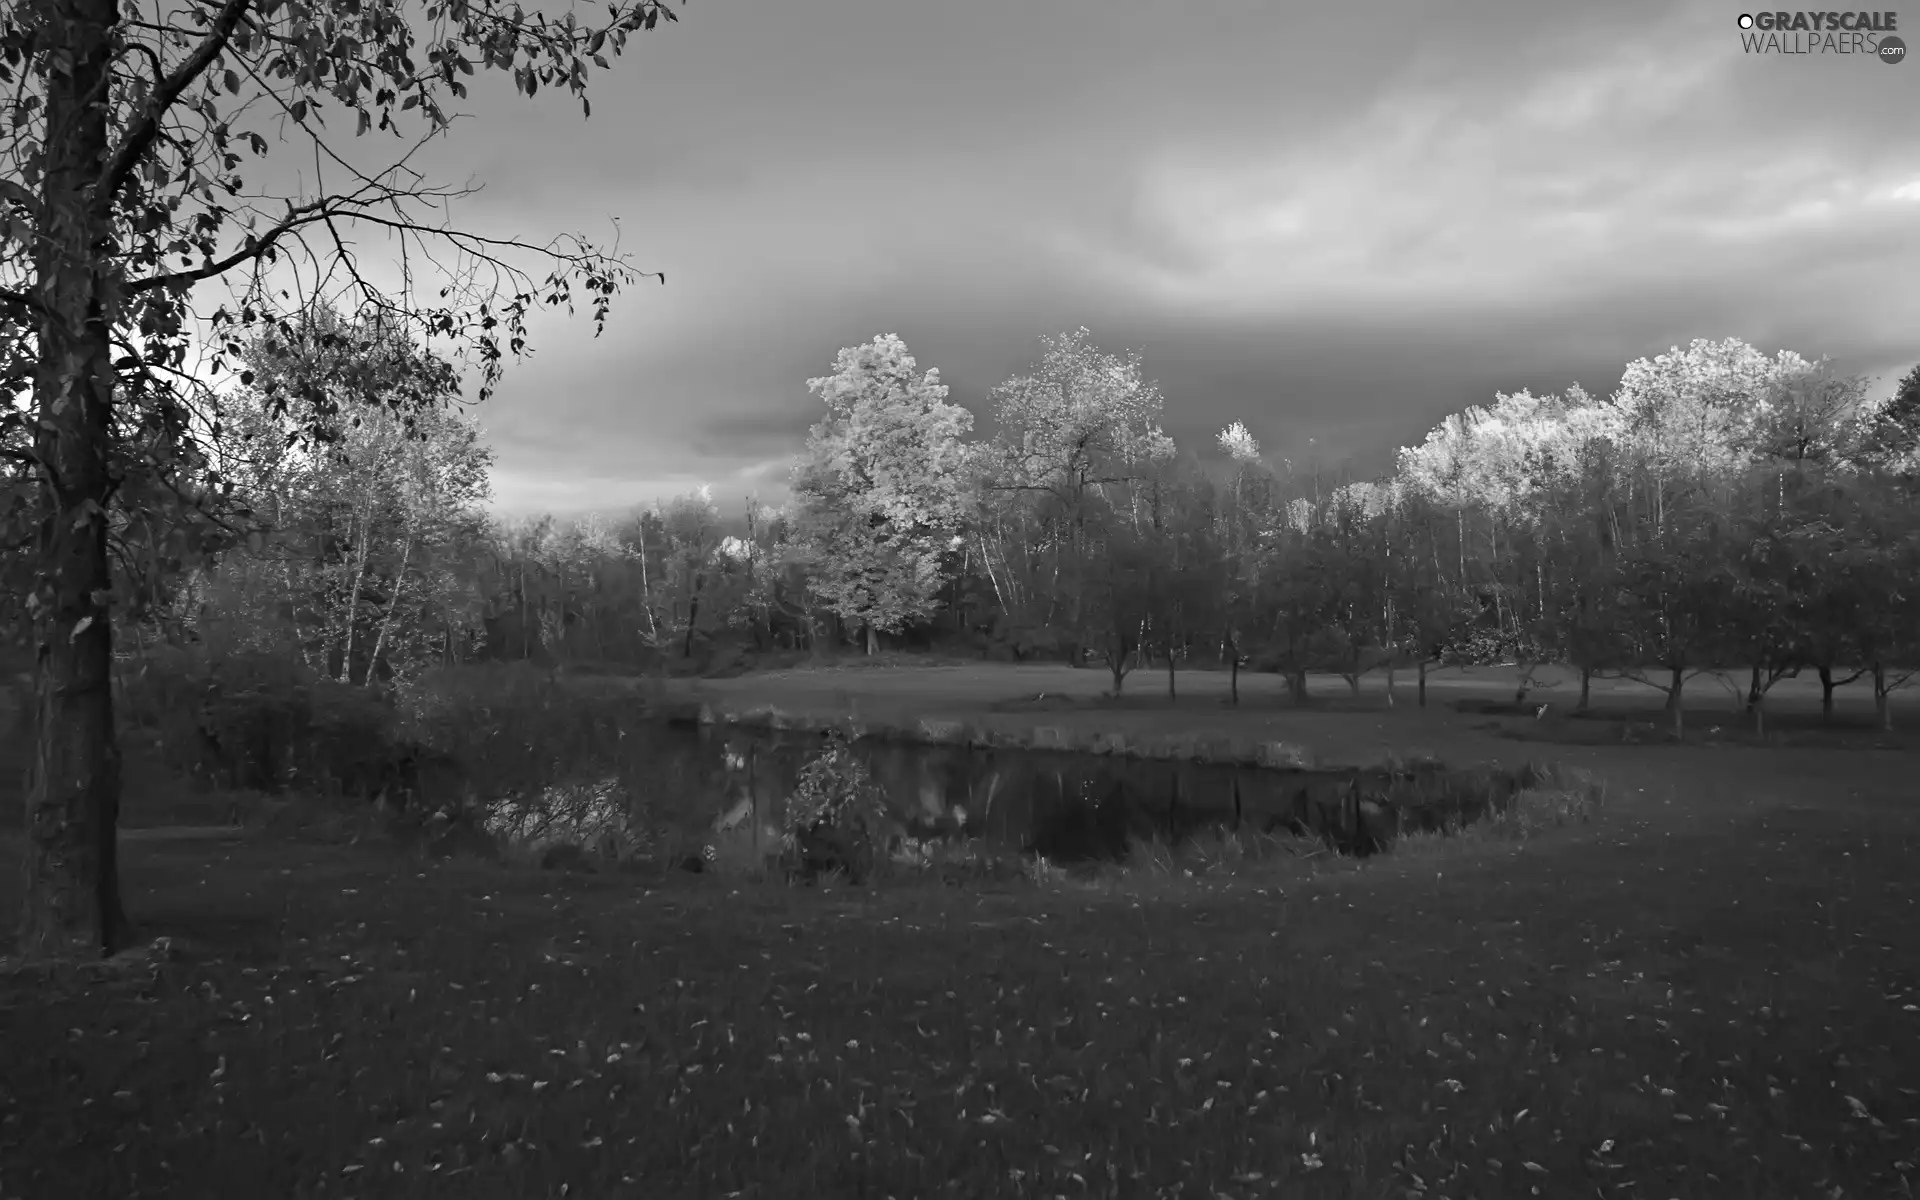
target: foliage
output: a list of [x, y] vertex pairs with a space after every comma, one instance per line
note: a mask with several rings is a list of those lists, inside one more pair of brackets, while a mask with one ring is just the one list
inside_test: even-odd
[[181, 621], [224, 620], [234, 629], [273, 630], [314, 669], [344, 682], [367, 683], [404, 678], [447, 656], [455, 629], [471, 625], [476, 603], [474, 553], [485, 534], [490, 454], [477, 427], [456, 411], [435, 404], [402, 414], [380, 408], [349, 417], [345, 408], [319, 425], [311, 443], [287, 423], [275, 399], [292, 377], [320, 376], [312, 386], [331, 389], [335, 377], [375, 371], [402, 376], [401, 364], [424, 356], [394, 337], [350, 341], [350, 350], [333, 341], [331, 332], [354, 324], [324, 311], [302, 325], [303, 340], [292, 345], [267, 336], [255, 339], [249, 354], [256, 382], [222, 404], [223, 436], [217, 447], [223, 475], [252, 516], [255, 536], [201, 571], [223, 583], [217, 610], [184, 615]]
[[[27, 551], [14, 571], [38, 664], [38, 762], [28, 803], [30, 902], [21, 915], [24, 953], [61, 958], [112, 952], [128, 924], [118, 895], [114, 835], [120, 780], [110, 685], [116, 617], [140, 618], [153, 578], [197, 566], [245, 534], [214, 454], [223, 388], [261, 384], [272, 416], [319, 443], [343, 413], [386, 408], [406, 415], [434, 406], [472, 369], [483, 400], [526, 345], [529, 313], [583, 299], [602, 329], [613, 297], [639, 275], [627, 258], [573, 237], [543, 244], [445, 225], [445, 205], [462, 192], [434, 185], [413, 163], [422, 147], [445, 133], [477, 70], [501, 71], [529, 98], [544, 85], [585, 101], [589, 73], [670, 12], [656, 0], [610, 5], [607, 24], [555, 18], [492, 0], [413, 6], [394, 0], [196, 0], [147, 12], [74, 0], [31, 0], [0, 11], [0, 84], [8, 92], [0, 146], [0, 444], [11, 450], [0, 543]], [[349, 351], [339, 371], [256, 375], [244, 366], [260, 341]], [[355, 249], [360, 232], [376, 232], [399, 253], [389, 287]], [[258, 161], [287, 146], [312, 169], [272, 171]], [[447, 353], [386, 355], [381, 348], [418, 344]], [[206, 315], [207, 293], [224, 285], [228, 299]], [[352, 321], [321, 329], [328, 305]]]
[[885, 797], [843, 733], [831, 732], [822, 749], [803, 766], [784, 808], [783, 831], [789, 867], [810, 875], [822, 869], [842, 869], [858, 883], [890, 855], [898, 824], [890, 814]]
[[121, 688], [122, 715], [128, 727], [153, 732], [167, 764], [212, 785], [272, 793], [295, 787], [312, 794], [370, 799], [389, 791], [397, 804], [412, 749], [396, 735], [391, 710], [375, 695], [317, 675], [295, 659], [272, 651], [228, 649], [212, 654], [203, 647], [157, 649], [132, 672]]
[[828, 415], [813, 427], [793, 480], [796, 505], [795, 540], [807, 556], [810, 590], [841, 620], [869, 631], [868, 651], [876, 649], [873, 633], [891, 633], [934, 612], [945, 577], [947, 552], [962, 522], [970, 461], [960, 439], [971, 429], [972, 414], [948, 402], [936, 369], [916, 377], [916, 362], [897, 335], [882, 335], [861, 346], [841, 350], [832, 375], [808, 380], [808, 386], [828, 407]]
[[653, 832], [638, 813], [617, 777], [551, 785], [532, 792], [503, 797], [487, 805], [479, 824], [507, 850], [509, 857], [532, 856], [544, 865], [568, 859], [565, 851], [575, 851], [583, 861], [621, 865], [656, 850]]
[[1524, 840], [1545, 832], [1572, 824], [1584, 824], [1596, 820], [1605, 804], [1606, 781], [1584, 769], [1552, 765], [1529, 769], [1522, 786], [1507, 803], [1501, 806], [1480, 827], [1491, 837]]

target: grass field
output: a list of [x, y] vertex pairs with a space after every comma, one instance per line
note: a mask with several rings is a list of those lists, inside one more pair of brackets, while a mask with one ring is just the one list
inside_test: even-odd
[[[1665, 738], [1664, 695], [1650, 688], [1618, 678], [1593, 682], [1591, 718], [1566, 719], [1579, 696], [1578, 676], [1551, 667], [1539, 671], [1530, 706], [1548, 705], [1548, 719], [1478, 715], [1456, 710], [1460, 701], [1512, 702], [1516, 672], [1513, 668], [1450, 669], [1429, 675], [1427, 707], [1417, 707], [1413, 677], [1401, 672], [1390, 707], [1383, 673], [1365, 677], [1358, 698], [1339, 677], [1310, 676], [1311, 706], [1302, 709], [1286, 699], [1283, 680], [1271, 674], [1241, 674], [1239, 705], [1228, 706], [1229, 677], [1221, 671], [1180, 671], [1169, 702], [1164, 670], [1130, 674], [1118, 701], [1103, 696], [1112, 683], [1107, 672], [1052, 664], [919, 666], [908, 660], [901, 664], [760, 672], [727, 679], [676, 681], [673, 690], [733, 709], [770, 705], [794, 714], [960, 720], [1004, 731], [1043, 723], [1075, 733], [1098, 731], [1150, 736], [1190, 731], [1306, 745], [1323, 765], [1368, 764], [1387, 754], [1430, 755], [1457, 765], [1472, 761], [1516, 762], [1545, 755], [1587, 761], [1576, 748], [1641, 743]], [[1777, 684], [1767, 698], [1768, 739], [1851, 749], [1908, 743], [1905, 733], [1874, 730], [1872, 695], [1858, 686], [1837, 691], [1834, 727], [1821, 725], [1819, 685], [1808, 679], [1788, 679]], [[1690, 681], [1686, 696], [1690, 739], [1711, 745], [1752, 741], [1740, 700], [1704, 676]]]
[[[408, 858], [379, 845], [329, 846], [274, 839], [128, 841], [129, 905], [148, 933], [175, 938], [172, 960], [80, 977], [0, 977], [0, 1194], [11, 1198], [173, 1196], [713, 1197], [718, 1196], [1857, 1197], [1910, 1195], [1920, 1150], [1920, 810], [1908, 753], [1811, 748], [1554, 746], [1552, 756], [1598, 769], [1613, 785], [1600, 822], [1519, 845], [1472, 839], [1367, 862], [1218, 879], [1140, 873], [1118, 883], [800, 890], [699, 876], [567, 875]], [[1310, 713], [1314, 720], [1436, 737], [1460, 754], [1517, 745], [1434, 709], [1423, 718], [1403, 707], [1388, 715]], [[855, 684], [801, 680], [835, 703], [849, 690], [892, 707], [942, 701], [924, 677], [845, 671]], [[988, 709], [1050, 669], [1004, 668], [943, 701]], [[1183, 708], [1068, 715], [1179, 721]], [[0, 874], [0, 920], [11, 920], [16, 880]]]
[[[1100, 667], [1074, 669], [1061, 664], [1016, 665], [989, 663], [924, 666], [905, 656], [894, 656], [872, 665], [851, 658], [833, 666], [762, 672], [683, 685], [720, 694], [769, 690], [779, 694], [828, 694], [838, 689], [876, 698], [913, 696], [956, 707], [976, 707], [1035, 690], [1092, 701], [1111, 689], [1111, 675]], [[1427, 674], [1428, 704], [1441, 707], [1464, 699], [1511, 700], [1520, 671], [1514, 666], [1442, 667]], [[1597, 713], [1616, 719], [1656, 719], [1666, 702], [1663, 692], [1624, 677], [1593, 679], [1590, 700]], [[1685, 692], [1688, 712], [1699, 717], [1738, 716], [1747, 680], [1737, 671], [1730, 680], [1739, 695], [1707, 674], [1689, 678]], [[1822, 688], [1812, 673], [1778, 680], [1767, 694], [1769, 713], [1793, 721], [1818, 716]], [[1221, 669], [1180, 670], [1175, 683], [1179, 700], [1201, 705], [1225, 703], [1229, 695], [1230, 675]], [[1534, 702], [1571, 706], [1579, 697], [1578, 672], [1549, 665], [1533, 671], [1530, 697]], [[1280, 675], [1242, 671], [1238, 683], [1242, 708], [1256, 711], [1291, 707]], [[1874, 711], [1871, 687], [1863, 680], [1835, 690], [1835, 721], [1843, 726], [1870, 724]], [[1166, 702], [1167, 677], [1163, 667], [1135, 670], [1123, 681], [1122, 700], [1156, 707]], [[1337, 707], [1350, 704], [1352, 693], [1343, 677], [1317, 674], [1307, 677], [1312, 698]], [[1382, 670], [1360, 680], [1360, 701], [1370, 707], [1385, 707], [1388, 680]], [[1416, 673], [1402, 669], [1393, 681], [1397, 706], [1415, 705]], [[1896, 692], [1896, 706], [1920, 692]], [[1664, 684], [1663, 671], [1650, 674]]]

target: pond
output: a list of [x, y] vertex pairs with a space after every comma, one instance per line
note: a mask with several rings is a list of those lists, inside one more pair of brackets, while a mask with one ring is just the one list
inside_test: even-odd
[[[1480, 768], [1458, 772], [1428, 766], [1406, 771], [1292, 769], [1206, 762], [1151, 760], [1063, 751], [994, 748], [861, 738], [850, 744], [912, 837], [964, 835], [1059, 862], [1123, 858], [1130, 840], [1158, 839], [1176, 844], [1202, 829], [1281, 831], [1325, 839], [1342, 854], [1364, 855], [1387, 849], [1401, 833], [1457, 828], [1507, 806], [1523, 785], [1521, 773]], [[659, 820], [707, 831], [707, 840], [771, 844], [781, 830], [785, 804], [803, 765], [825, 746], [821, 733], [725, 726], [661, 723], [624, 731], [626, 769], [619, 773], [630, 803]]]

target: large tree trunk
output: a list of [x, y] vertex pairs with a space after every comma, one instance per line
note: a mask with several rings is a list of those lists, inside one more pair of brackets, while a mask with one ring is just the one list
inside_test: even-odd
[[1885, 663], [1876, 662], [1872, 664], [1871, 673], [1875, 697], [1877, 726], [1880, 730], [1890, 732], [1893, 728], [1893, 719], [1890, 691], [1887, 684]]
[[1590, 689], [1593, 669], [1589, 666], [1581, 666], [1581, 687], [1577, 710], [1583, 712], [1588, 710], [1590, 703]]
[[1232, 648], [1230, 668], [1230, 693], [1232, 705], [1238, 706], [1239, 701], [1237, 681], [1240, 664], [1240, 656], [1237, 646]]
[[1427, 691], [1427, 676], [1428, 662], [1423, 656], [1418, 665], [1417, 700], [1418, 706], [1422, 708], [1426, 707]]
[[115, 380], [110, 334], [117, 302], [116, 283], [105, 267], [113, 245], [113, 226], [89, 192], [109, 149], [105, 76], [112, 57], [111, 30], [119, 17], [113, 0], [69, 0], [43, 30], [53, 53], [69, 58], [70, 69], [50, 72], [45, 85], [47, 168], [41, 183], [39, 237], [34, 253], [38, 356], [34, 386], [40, 515], [34, 626], [37, 735], [26, 798], [24, 888], [17, 951], [30, 958], [97, 958], [116, 950], [128, 930], [117, 883], [116, 834], [121, 775], [110, 684], [111, 628], [106, 506], [112, 496], [108, 465]]
[[1833, 716], [1834, 702], [1833, 698], [1836, 685], [1830, 666], [1822, 665], [1816, 669], [1822, 689], [1822, 724], [1831, 724]]
[[878, 637], [876, 628], [870, 623], [865, 628], [865, 651], [868, 656], [874, 656], [878, 651]]
[[1175, 658], [1173, 645], [1169, 643], [1167, 650], [1167, 684], [1169, 700], [1177, 702], [1175, 668]]

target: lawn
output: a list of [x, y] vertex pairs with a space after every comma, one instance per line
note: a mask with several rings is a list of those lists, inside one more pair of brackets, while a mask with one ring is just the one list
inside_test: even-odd
[[[1567, 747], [1663, 741], [1668, 725], [1661, 692], [1627, 680], [1609, 679], [1593, 683], [1592, 718], [1566, 719], [1580, 695], [1577, 674], [1549, 667], [1540, 671], [1526, 714], [1518, 717], [1458, 711], [1460, 701], [1512, 702], [1517, 671], [1511, 667], [1451, 668], [1429, 674], [1427, 706], [1418, 707], [1412, 674], [1400, 672], [1390, 706], [1384, 673], [1365, 677], [1357, 698], [1339, 677], [1311, 676], [1309, 708], [1292, 705], [1276, 675], [1242, 673], [1239, 705], [1228, 705], [1229, 676], [1218, 670], [1180, 671], [1170, 701], [1164, 670], [1129, 674], [1118, 701], [1102, 696], [1112, 683], [1106, 671], [1053, 664], [921, 665], [903, 658], [895, 665], [849, 665], [761, 672], [730, 678], [671, 682], [669, 690], [732, 711], [771, 707], [797, 716], [869, 719], [903, 724], [915, 718], [958, 720], [999, 733], [1054, 725], [1075, 741], [1095, 731], [1138, 737], [1206, 733], [1240, 741], [1276, 741], [1309, 747], [1320, 766], [1370, 765], [1390, 754], [1447, 761], [1518, 763], [1530, 758], [1581, 756]], [[1819, 684], [1810, 678], [1782, 680], [1767, 697], [1769, 737], [1776, 741], [1848, 748], [1910, 745], [1905, 734], [1874, 731], [1872, 694], [1858, 685], [1837, 691], [1834, 728], [1821, 727]], [[1687, 684], [1688, 738], [1720, 744], [1750, 740], [1739, 699], [1710, 678], [1698, 677]], [[1896, 694], [1896, 723], [1910, 694]], [[1535, 719], [1536, 706], [1547, 706], [1545, 719]]]
[[136, 918], [175, 941], [171, 960], [88, 979], [0, 977], [0, 1194], [9, 1197], [264, 1196], [622, 1197], [1218, 1196], [1905, 1196], [1920, 1157], [1920, 818], [1906, 754], [1687, 747], [1570, 750], [1615, 783], [1601, 822], [1519, 845], [1477, 839], [1335, 868], [1219, 880], [1140, 874], [1120, 883], [800, 890], [701, 876], [570, 875], [409, 858], [388, 849], [267, 839], [127, 841], [126, 874]]

